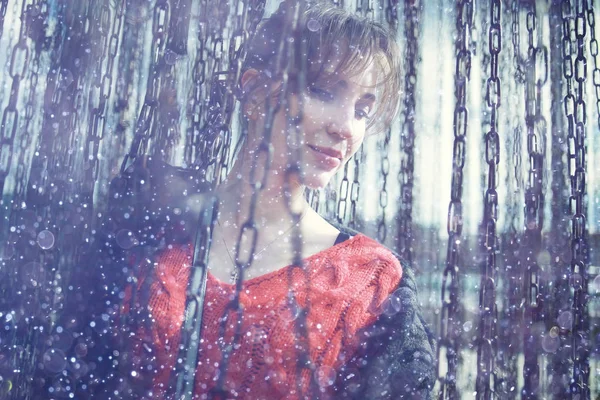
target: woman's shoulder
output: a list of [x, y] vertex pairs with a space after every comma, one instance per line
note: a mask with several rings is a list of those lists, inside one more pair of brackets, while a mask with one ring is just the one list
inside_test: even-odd
[[398, 256], [391, 250], [381, 243], [365, 234], [334, 222], [327, 220], [327, 223], [336, 229], [337, 235], [337, 239], [335, 244], [332, 248], [331, 256], [339, 260], [350, 260], [354, 266], [375, 263], [382, 263], [387, 265], [390, 273], [396, 273], [400, 277], [402, 273], [403, 266]]

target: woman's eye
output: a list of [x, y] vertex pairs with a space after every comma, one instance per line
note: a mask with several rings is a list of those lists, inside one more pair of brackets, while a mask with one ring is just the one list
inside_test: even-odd
[[362, 110], [356, 110], [355, 113], [356, 117], [360, 119], [369, 119], [370, 117], [368, 111]]
[[333, 94], [325, 90], [315, 87], [311, 87], [310, 89], [310, 93], [320, 99], [324, 101], [332, 101], [333, 99]]

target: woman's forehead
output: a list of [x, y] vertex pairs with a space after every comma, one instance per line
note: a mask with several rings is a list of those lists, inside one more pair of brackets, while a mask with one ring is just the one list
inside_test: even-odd
[[372, 59], [363, 65], [357, 66], [353, 69], [340, 67], [340, 60], [336, 60], [324, 64], [316, 79], [318, 83], [332, 85], [348, 83], [352, 85], [363, 87], [375, 87], [381, 84], [385, 74], [384, 71], [385, 67], [376, 59]]
[[343, 80], [351, 80], [356, 83], [367, 84], [374, 86], [384, 77], [389, 69], [389, 64], [384, 56], [378, 52], [363, 51], [358, 47], [350, 45], [346, 39], [341, 39], [331, 43], [326, 49], [321, 48], [317, 59], [311, 62], [311, 69], [318, 72], [316, 77], [319, 81], [324, 80], [334, 81]]

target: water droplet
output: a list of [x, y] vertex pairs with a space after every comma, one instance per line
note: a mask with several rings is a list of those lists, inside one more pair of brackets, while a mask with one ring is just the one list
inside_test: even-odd
[[294, 321], [298, 318], [300, 314], [300, 310], [298, 306], [293, 309], [287, 308], [280, 313], [281, 319], [285, 322], [290, 323]]
[[386, 315], [390, 316], [398, 313], [402, 308], [402, 306], [400, 298], [393, 293], [393, 294], [387, 297], [384, 301], [382, 305], [383, 313]]
[[545, 351], [549, 353], [555, 353], [558, 348], [560, 344], [560, 338], [559, 338], [555, 336], [554, 338], [551, 334], [548, 334], [543, 337], [542, 342], [542, 346]]
[[71, 85], [71, 84], [74, 80], [73, 73], [69, 70], [65, 68], [61, 70], [60, 75], [59, 82], [59, 86], [65, 89]]
[[178, 59], [178, 54], [173, 51], [169, 49], [168, 48], [165, 52], [164, 59], [166, 64], [171, 65], [175, 65]]
[[44, 250], [48, 250], [50, 249], [54, 246], [55, 242], [55, 238], [52, 232], [51, 232], [47, 230], [40, 231], [37, 237], [37, 242], [40, 247]]
[[0, 251], [0, 259], [8, 260], [9, 259], [13, 257], [16, 251], [15, 250], [15, 246], [10, 243], [6, 243], [2, 248]]
[[562, 329], [571, 329], [572, 327], [573, 317], [571, 312], [569, 311], [565, 311], [561, 313], [557, 319], [557, 321], [559, 325]]
[[472, 321], [466, 321], [463, 325], [463, 329], [465, 332], [469, 332], [472, 328], [473, 324]]
[[139, 241], [137, 239], [134, 235], [132, 231], [126, 229], [122, 229], [118, 231], [115, 238], [117, 243], [122, 249], [127, 250], [138, 245]]
[[580, 274], [576, 273], [575, 273], [569, 278], [570, 286], [576, 290], [580, 290], [582, 286], [582, 278]]
[[335, 369], [329, 366], [324, 365], [320, 367], [315, 370], [315, 377], [319, 386], [323, 388], [328, 387], [334, 384], [337, 375]]
[[87, 350], [87, 345], [84, 343], [80, 343], [75, 346], [75, 353], [80, 357], [85, 357], [87, 354], [88, 348]]
[[316, 32], [321, 29], [321, 25], [318, 21], [314, 19], [310, 19], [307, 23], [307, 29], [313, 32]]
[[43, 363], [44, 367], [48, 372], [56, 374], [62, 372], [66, 368], [67, 364], [67, 360], [63, 350], [51, 348], [44, 353], [43, 358]]

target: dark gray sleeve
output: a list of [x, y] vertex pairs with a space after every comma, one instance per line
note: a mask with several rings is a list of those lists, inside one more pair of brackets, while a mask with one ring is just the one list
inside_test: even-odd
[[393, 315], [382, 314], [373, 326], [362, 334], [360, 347], [356, 354], [338, 373], [333, 392], [336, 398], [355, 399], [431, 399], [436, 377], [436, 345], [433, 334], [422, 317], [417, 298], [417, 290], [414, 271], [410, 265], [400, 260], [403, 270], [403, 274], [400, 284], [393, 294], [399, 301], [399, 311]]

